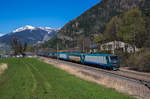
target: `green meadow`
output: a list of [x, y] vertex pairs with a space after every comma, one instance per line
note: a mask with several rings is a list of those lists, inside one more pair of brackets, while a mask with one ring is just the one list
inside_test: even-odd
[[66, 72], [57, 68], [53, 67], [53, 66], [40, 61], [34, 58], [13, 58], [11, 59], [0, 59], [0, 63], [7, 63], [8, 65], [8, 69], [1, 75], [0, 76], [0, 99], [133, 99], [133, 97], [125, 95], [114, 90], [115, 89], [106, 88], [103, 86], [98, 85], [94, 83], [82, 80], [81, 79], [69, 74]]

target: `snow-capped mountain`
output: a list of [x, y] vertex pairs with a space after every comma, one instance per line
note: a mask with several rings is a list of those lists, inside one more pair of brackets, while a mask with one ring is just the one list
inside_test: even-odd
[[34, 44], [35, 44], [39, 41], [46, 41], [50, 39], [54, 36], [56, 35], [56, 34], [60, 29], [61, 28], [56, 29], [58, 28], [43, 27], [34, 27], [29, 25], [25, 25], [27, 26], [21, 27], [1, 37], [0, 38], [0, 44], [3, 44], [10, 45], [11, 42], [13, 38], [18, 38], [22, 43], [26, 42], [31, 45]]
[[52, 31], [56, 31], [60, 30], [60, 28], [56, 28], [46, 27], [34, 27], [29, 25], [25, 25], [27, 26], [21, 27], [11, 32], [13, 33], [22, 32], [20, 31], [28, 30], [32, 31], [33, 30], [40, 29], [48, 32], [49, 35]]
[[1, 36], [5, 35], [0, 33], [0, 37], [3, 37]]

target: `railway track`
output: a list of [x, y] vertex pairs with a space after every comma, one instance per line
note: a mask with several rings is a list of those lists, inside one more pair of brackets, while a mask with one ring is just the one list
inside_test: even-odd
[[120, 67], [120, 71], [119, 72], [128, 74], [137, 75], [138, 77], [138, 79], [142, 79], [148, 82], [150, 82], [150, 73], [137, 72], [135, 71], [125, 69], [125, 70], [121, 68]]
[[[87, 70], [93, 71], [97, 73], [101, 73], [111, 76], [116, 77], [127, 80], [129, 81], [138, 83], [143, 85], [149, 89], [150, 91], [150, 79], [149, 75], [145, 75], [131, 72], [127, 71], [127, 72], [122, 70], [118, 71], [113, 71], [105, 70], [100, 68], [90, 67], [92, 66], [76, 63], [70, 62], [61, 60], [53, 59], [51, 59], [57, 63], [62, 63], [72, 67], [76, 67], [81, 68]], [[142, 77], [143, 75], [143, 78], [147, 78], [147, 80], [143, 79], [140, 79], [132, 76], [133, 74], [137, 76], [137, 77], [140, 76]], [[126, 75], [124, 74], [128, 74], [128, 76]]]
[[[120, 72], [123, 72], [135, 75], [138, 75], [142, 77], [143, 76], [145, 79], [142, 79], [131, 77], [127, 77], [130, 78], [135, 79], [136, 80], [140, 83], [144, 85], [148, 88], [150, 89], [150, 75], [142, 74], [140, 74], [133, 72], [128, 71], [120, 70]], [[146, 79], [147, 79], [148, 80], [144, 80]], [[122, 74], [122, 76], [123, 76], [123, 75]]]

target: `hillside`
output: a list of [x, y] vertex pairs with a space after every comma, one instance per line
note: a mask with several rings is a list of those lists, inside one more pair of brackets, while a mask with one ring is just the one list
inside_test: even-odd
[[61, 49], [65, 49], [75, 47], [77, 46], [77, 42], [80, 37], [81, 39], [85, 37], [89, 39], [89, 40], [93, 38], [91, 37], [95, 34], [103, 33], [105, 29], [106, 24], [115, 16], [119, 16], [123, 14], [126, 11], [130, 10], [134, 8], [139, 8], [143, 13], [144, 14], [149, 15], [150, 7], [149, 8], [150, 2], [149, 0], [103, 0], [93, 7], [89, 9], [81, 15], [75, 19], [69, 22], [61, 29], [57, 35], [57, 38], [55, 35], [55, 37], [44, 44], [43, 47], [47, 47], [56, 48], [56, 40], [59, 44], [59, 48]]

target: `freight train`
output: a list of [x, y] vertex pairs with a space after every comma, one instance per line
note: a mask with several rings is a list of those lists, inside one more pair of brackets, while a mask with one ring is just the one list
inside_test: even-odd
[[57, 52], [48, 52], [38, 51], [37, 54], [39, 56], [43, 56], [47, 57], [56, 58], [63, 60], [77, 62], [84, 64], [90, 64], [99, 66], [104, 68], [107, 69], [116, 70], [114, 71], [119, 70], [120, 64], [120, 60], [119, 60], [117, 55], [105, 54], [96, 54], [80, 53], [73, 53]]

